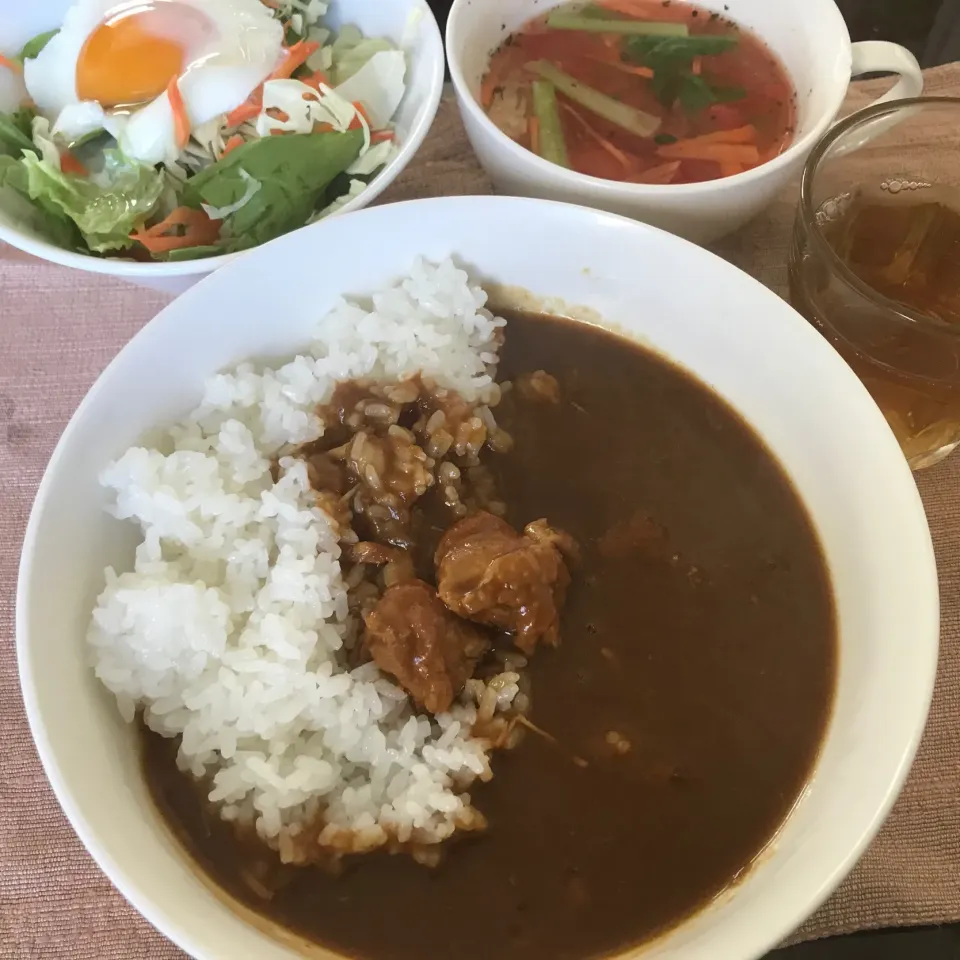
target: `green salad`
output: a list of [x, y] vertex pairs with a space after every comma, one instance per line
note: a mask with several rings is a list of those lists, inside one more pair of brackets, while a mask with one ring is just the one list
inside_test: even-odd
[[[32, 39], [16, 58], [0, 58], [0, 68], [22, 73], [26, 97], [18, 110], [0, 116], [0, 208], [59, 246], [85, 254], [160, 261], [195, 259], [247, 249], [331, 214], [362, 193], [397, 151], [393, 120], [405, 91], [406, 56], [386, 39], [364, 37], [358, 28], [347, 25], [335, 33], [323, 25], [328, 5], [322, 0], [285, 0], [267, 5], [258, 0], [236, 0], [204, 6], [196, 0], [176, 0], [146, 8], [190, 7], [192, 19], [181, 12], [175, 22], [140, 21], [124, 31], [120, 16], [86, 28], [92, 0], [78, 0], [58, 29]], [[165, 79], [157, 66], [170, 51], [199, 49], [195, 38], [179, 38], [199, 18], [216, 21], [194, 63]], [[131, 104], [111, 101], [165, 82], [161, 94]], [[130, 16], [142, 16], [142, 5], [132, 7]], [[112, 55], [90, 62], [103, 49]], [[98, 100], [88, 93], [106, 90]], [[84, 43], [76, 55], [78, 34]]]

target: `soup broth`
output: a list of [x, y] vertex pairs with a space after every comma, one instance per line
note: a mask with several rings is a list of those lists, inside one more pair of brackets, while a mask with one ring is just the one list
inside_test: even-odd
[[501, 130], [525, 148], [580, 173], [611, 180], [653, 184], [695, 183], [737, 174], [777, 157], [792, 142], [796, 116], [795, 96], [784, 66], [757, 36], [723, 16], [677, 0], [602, 0], [594, 4], [563, 5], [529, 22], [495, 51], [481, 87], [480, 100], [489, 117]]
[[[513, 449], [486, 461], [510, 523], [518, 529], [544, 515], [574, 537], [581, 549], [561, 618], [562, 645], [537, 652], [529, 663], [531, 729], [519, 744], [495, 757], [495, 779], [470, 791], [488, 829], [450, 843], [438, 865], [425, 866], [406, 856], [377, 853], [342, 861], [339, 876], [315, 867], [285, 867], [255, 836], [241, 836], [204, 801], [204, 791], [176, 768], [176, 742], [144, 732], [144, 767], [155, 802], [203, 869], [252, 909], [346, 956], [375, 960], [490, 960], [583, 960], [636, 944], [680, 922], [738, 879], [779, 828], [811, 772], [832, 704], [837, 632], [824, 558], [804, 508], [775, 459], [736, 415], [701, 384], [644, 348], [582, 323], [508, 313], [508, 320], [498, 376], [507, 383], [496, 420], [513, 438]], [[418, 502], [418, 574], [428, 579], [437, 542], [449, 520], [435, 491]]]

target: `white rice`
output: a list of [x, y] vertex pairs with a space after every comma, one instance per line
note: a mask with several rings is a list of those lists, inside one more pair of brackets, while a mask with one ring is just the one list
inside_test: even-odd
[[[97, 676], [115, 696], [128, 722], [139, 707], [149, 728], [167, 737], [182, 736], [178, 763], [197, 777], [212, 776], [211, 796], [227, 819], [254, 820], [260, 834], [284, 853], [285, 841], [321, 816], [320, 845], [356, 850], [373, 848], [391, 840], [437, 843], [476, 819], [464, 790], [475, 777], [490, 777], [486, 743], [469, 735], [483, 691], [474, 682], [451, 714], [435, 718], [413, 715], [407, 696], [371, 663], [349, 672], [344, 665], [344, 644], [354, 637], [336, 534], [327, 515], [315, 505], [303, 462], [283, 455], [279, 480], [271, 479], [270, 458], [323, 434], [316, 411], [340, 381], [359, 378], [397, 381], [419, 372], [473, 401], [490, 391], [500, 321], [484, 309], [485, 294], [448, 260], [436, 266], [418, 262], [407, 279], [374, 295], [369, 306], [342, 301], [318, 324], [313, 342], [292, 361], [275, 369], [244, 364], [208, 380], [200, 406], [151, 445], [131, 448], [102, 472], [101, 482], [115, 494], [114, 516], [139, 523], [143, 535], [132, 572], [109, 570], [88, 631]], [[512, 673], [498, 683], [497, 707], [506, 710], [518, 688]]]

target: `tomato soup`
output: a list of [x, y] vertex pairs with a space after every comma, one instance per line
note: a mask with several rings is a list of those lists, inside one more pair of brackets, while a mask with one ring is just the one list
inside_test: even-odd
[[545, 159], [584, 174], [619, 181], [662, 185], [700, 182], [741, 173], [775, 157], [790, 145], [795, 132], [796, 97], [785, 67], [757, 36], [719, 13], [675, 0], [599, 0], [590, 4], [566, 4], [530, 21], [495, 52], [481, 86], [480, 102], [491, 119], [505, 134]]

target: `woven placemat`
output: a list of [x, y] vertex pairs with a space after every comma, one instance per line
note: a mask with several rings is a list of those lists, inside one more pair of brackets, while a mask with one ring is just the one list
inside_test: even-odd
[[[20, 545], [33, 496], [55, 442], [88, 387], [124, 343], [166, 303], [166, 297], [121, 283], [44, 264], [0, 245], [0, 960], [182, 960], [183, 954], [150, 927], [122, 900], [80, 845], [51, 795], [30, 738], [18, 689], [14, 649], [13, 599]], [[833, 898], [796, 935], [802, 940], [861, 929], [960, 920], [960, 466], [960, 456], [918, 477], [936, 545], [943, 610], [940, 672], [931, 716], [916, 764], [894, 812], [865, 857]], [[453, 103], [446, 101], [422, 153], [385, 200], [490, 191], [490, 185], [472, 157]], [[719, 252], [782, 294], [786, 288], [787, 245], [796, 197], [793, 187], [755, 223], [717, 248]], [[928, 92], [960, 95], [960, 63], [927, 73]], [[866, 102], [874, 89], [860, 84], [851, 92], [850, 106]]]

